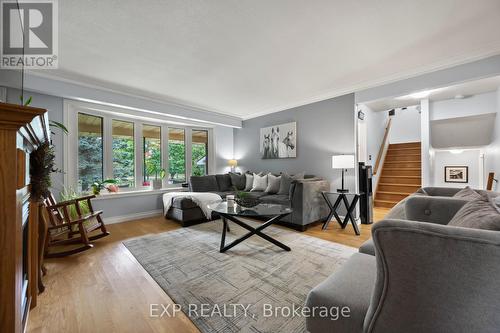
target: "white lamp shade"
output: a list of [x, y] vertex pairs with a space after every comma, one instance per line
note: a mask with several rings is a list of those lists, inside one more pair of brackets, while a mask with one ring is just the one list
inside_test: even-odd
[[237, 165], [237, 160], [233, 159], [232, 159], [228, 161], [228, 165], [231, 167], [236, 167]]
[[336, 156], [332, 156], [332, 168], [335, 169], [350, 169], [354, 168], [354, 166], [355, 160], [354, 155], [334, 155]]

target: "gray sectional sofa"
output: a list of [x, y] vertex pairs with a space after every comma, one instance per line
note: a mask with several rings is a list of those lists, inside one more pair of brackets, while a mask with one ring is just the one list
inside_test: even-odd
[[[306, 230], [308, 225], [315, 222], [324, 220], [328, 215], [328, 207], [321, 195], [321, 191], [328, 191], [330, 188], [329, 182], [321, 178], [310, 175], [307, 175], [302, 179], [293, 180], [289, 190], [287, 194], [269, 194], [263, 191], [247, 192], [250, 196], [257, 197], [264, 203], [273, 203], [286, 205], [293, 208], [293, 213], [282, 220], [280, 224], [302, 231]], [[223, 199], [229, 194], [235, 194], [237, 189], [241, 189], [245, 185], [241, 177], [244, 179], [244, 175], [228, 174], [217, 174], [219, 175], [195, 176], [191, 177], [189, 183], [189, 190], [193, 192], [211, 192], [219, 194]], [[187, 226], [206, 221], [204, 214], [201, 210], [193, 201], [188, 198], [175, 198], [170, 209], [167, 213], [167, 217], [180, 222], [183, 226]]]
[[[406, 199], [391, 211], [386, 219], [375, 224], [372, 229], [373, 240], [369, 241], [338, 270], [309, 293], [306, 303], [307, 307], [350, 307], [349, 317], [340, 317], [336, 320], [326, 317], [314, 316], [306, 319], [307, 330], [311, 333], [336, 332], [404, 332], [408, 333], [427, 332], [500, 332], [500, 318], [498, 311], [500, 304], [500, 233], [496, 231], [457, 227], [446, 225], [469, 200], [451, 197], [461, 189], [435, 188], [424, 188], [414, 195]], [[404, 213], [405, 219], [394, 219]], [[489, 193], [491, 197], [499, 193]]]

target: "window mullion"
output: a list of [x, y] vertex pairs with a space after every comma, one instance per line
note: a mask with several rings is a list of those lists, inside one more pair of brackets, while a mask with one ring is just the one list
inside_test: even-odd
[[163, 187], [167, 187], [168, 186], [168, 182], [169, 174], [168, 175], [169, 167], [168, 157], [169, 152], [168, 145], [168, 126], [161, 125], [161, 150], [162, 168], [166, 171], [166, 175], [162, 183], [163, 183]]
[[187, 182], [192, 174], [192, 129], [190, 128], [186, 128], [185, 131], [185, 158], [186, 168], [185, 166], [186, 182]]
[[104, 179], [102, 180], [109, 179], [114, 179], [113, 170], [113, 159], [112, 140], [113, 142], [112, 135], [112, 119], [107, 116], [103, 116], [103, 157]]
[[144, 169], [143, 163], [144, 155], [144, 151], [142, 135], [142, 131], [143, 131], [141, 122], [134, 122], [134, 141], [135, 155], [135, 179], [136, 187], [140, 187], [143, 183]]

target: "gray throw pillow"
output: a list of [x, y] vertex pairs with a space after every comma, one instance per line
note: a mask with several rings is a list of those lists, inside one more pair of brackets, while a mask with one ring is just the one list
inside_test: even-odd
[[246, 178], [245, 174], [229, 173], [230, 179], [231, 177], [231, 182], [233, 189], [235, 188], [238, 190], [244, 190], [246, 185]]
[[305, 178], [304, 177], [305, 172], [302, 172], [291, 176], [286, 173], [281, 174], [280, 186], [278, 191], [277, 194], [284, 195], [289, 195], [291, 187], [293, 180], [301, 179]]
[[280, 184], [281, 176], [276, 176], [270, 173], [266, 176], [268, 176], [268, 183], [267, 187], [264, 192], [268, 193], [269, 194], [275, 194], [279, 191], [280, 187]]
[[253, 185], [251, 191], [250, 189], [251, 192], [258, 191], [265, 191], [267, 187], [268, 181], [268, 175], [261, 175], [253, 173]]
[[218, 184], [219, 191], [225, 192], [233, 190], [232, 189], [231, 179], [230, 176], [227, 174], [217, 174], [216, 176], [216, 180]]
[[500, 214], [495, 204], [488, 195], [484, 194], [478, 199], [470, 201], [463, 206], [455, 215], [448, 225], [452, 226], [500, 231]]
[[252, 189], [253, 183], [253, 174], [246, 173], [245, 175], [246, 179], [244, 191], [250, 191]]
[[474, 200], [479, 199], [481, 198], [481, 194], [478, 193], [472, 189], [468, 186], [458, 192], [452, 197], [454, 198], [461, 199], [470, 201]]

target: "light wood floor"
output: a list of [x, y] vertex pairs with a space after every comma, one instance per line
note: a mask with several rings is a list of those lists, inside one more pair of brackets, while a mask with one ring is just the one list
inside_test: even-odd
[[[123, 240], [150, 234], [165, 232], [179, 228], [178, 223], [159, 217], [109, 225], [110, 236], [94, 242], [95, 247], [89, 251], [69, 257], [47, 260], [48, 275], [44, 279], [46, 291], [38, 297], [38, 305], [30, 312], [28, 332], [46, 332], [50, 333], [69, 332], [132, 332], [136, 333], [149, 332], [165, 332], [180, 333], [199, 332], [194, 325], [182, 312], [173, 318], [150, 318], [149, 313], [150, 303], [169, 304], [173, 302], [142, 267], [122, 244]], [[350, 225], [343, 230], [333, 221], [325, 232], [319, 224], [306, 231], [305, 234], [358, 248], [370, 235], [371, 225], [361, 225], [361, 236], [356, 236]], [[389, 209], [376, 208], [374, 221], [381, 220]]]

